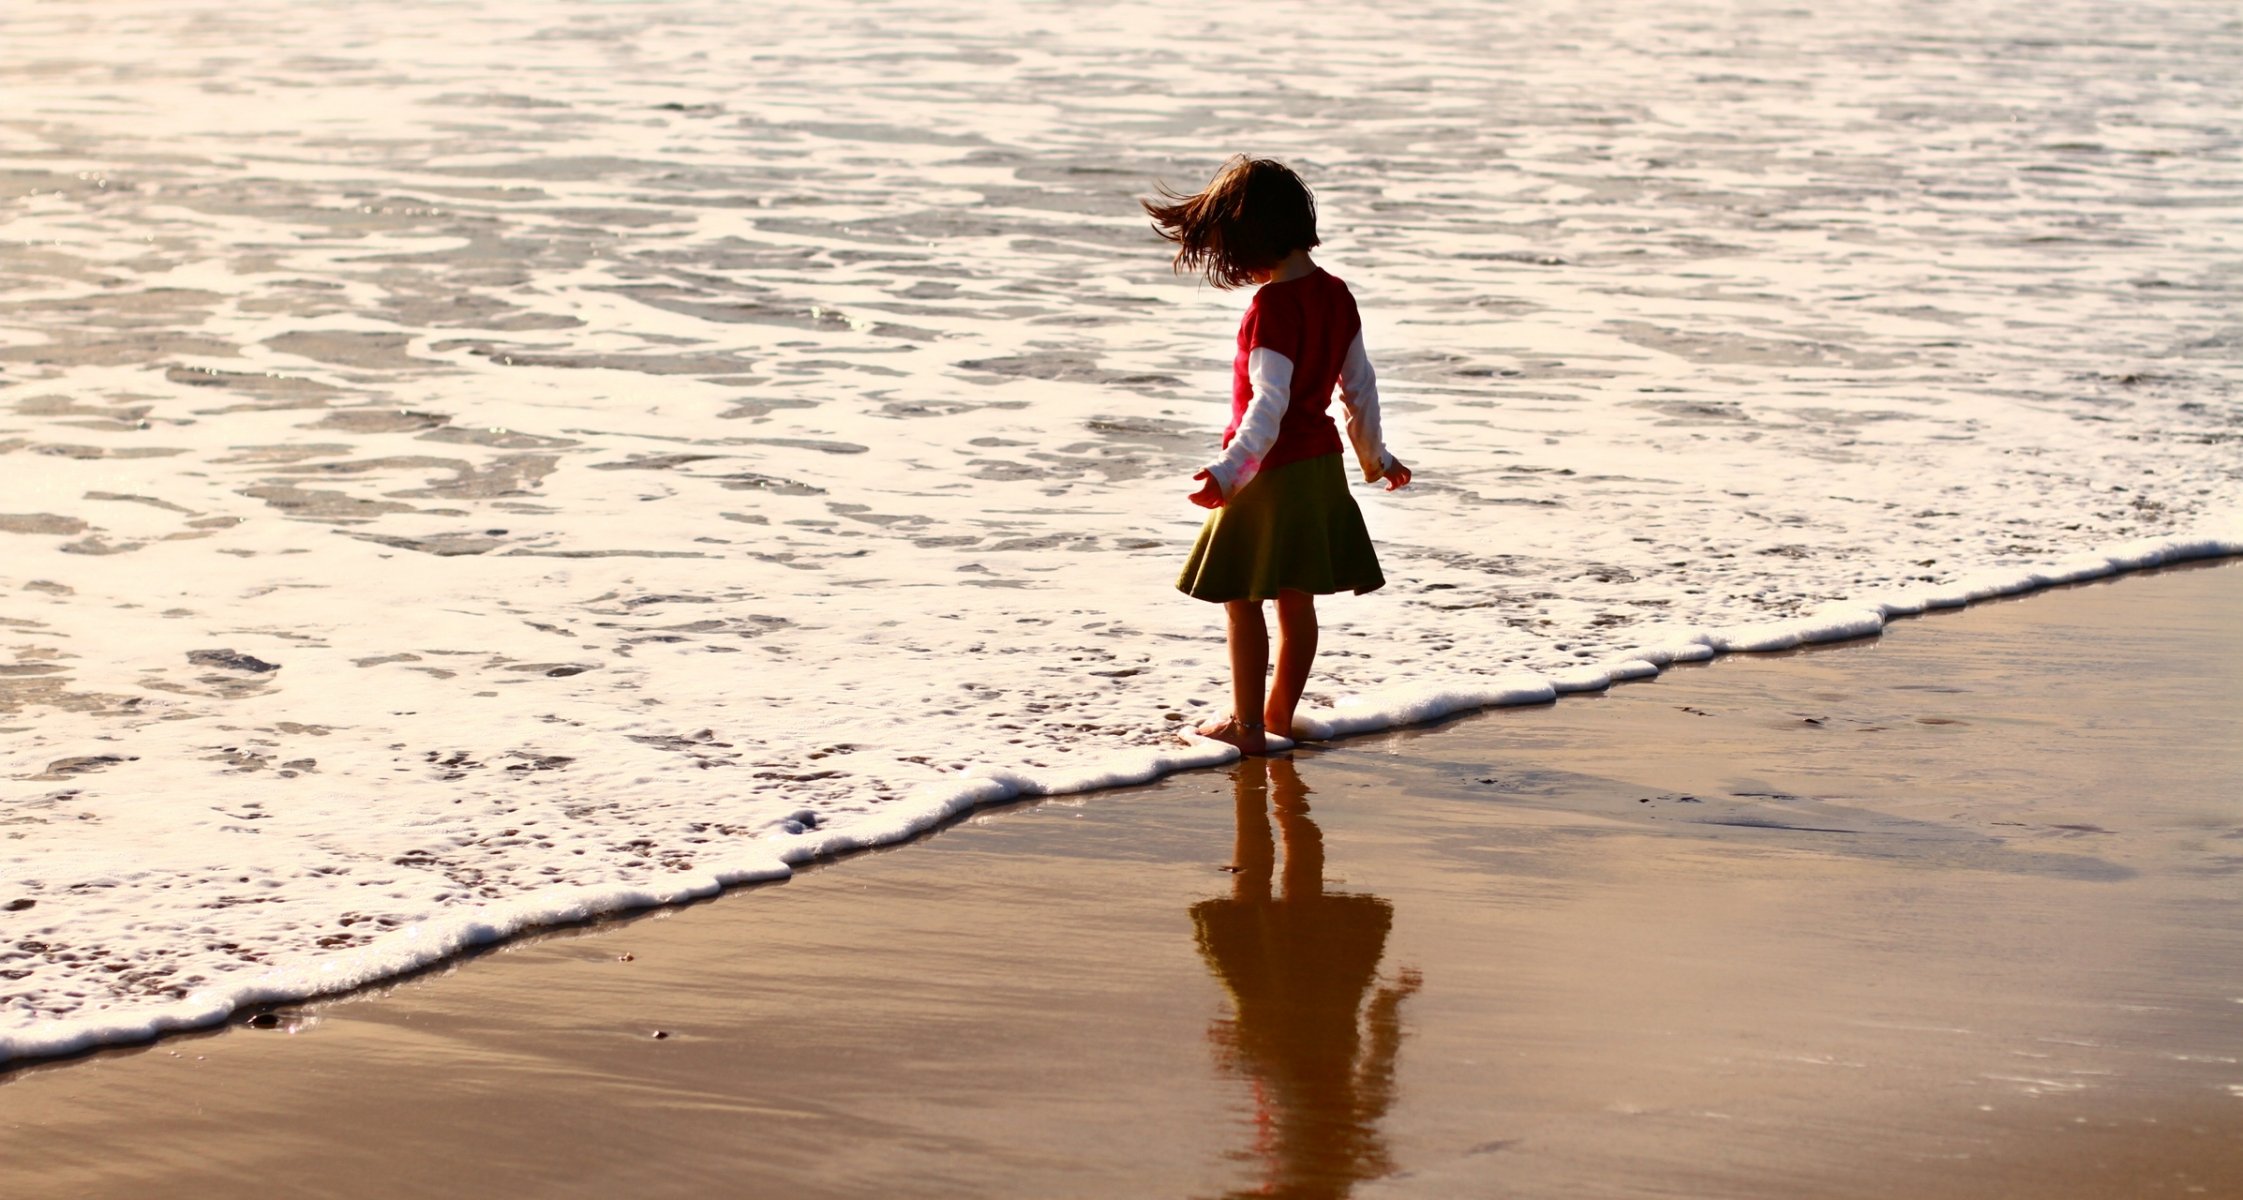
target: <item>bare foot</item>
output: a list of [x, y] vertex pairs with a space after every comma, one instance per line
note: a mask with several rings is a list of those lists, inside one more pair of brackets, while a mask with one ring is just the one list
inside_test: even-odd
[[1201, 736], [1236, 746], [1244, 755], [1264, 755], [1268, 753], [1267, 737], [1262, 727], [1245, 725], [1234, 717], [1226, 717], [1199, 727], [1195, 731]]

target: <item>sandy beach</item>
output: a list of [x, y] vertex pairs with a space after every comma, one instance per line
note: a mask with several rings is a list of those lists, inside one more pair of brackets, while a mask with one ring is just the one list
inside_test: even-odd
[[1117, 790], [989, 811], [924, 839], [688, 907], [533, 937], [391, 986], [271, 1013], [226, 1028], [0, 1075], [0, 1148], [11, 1196], [1087, 1196], [2222, 1196], [2243, 1192], [2243, 922], [2234, 880], [2243, 863], [2243, 567], [2225, 563], [2121, 578], [1897, 623], [1879, 640], [1674, 669], [1656, 680]]

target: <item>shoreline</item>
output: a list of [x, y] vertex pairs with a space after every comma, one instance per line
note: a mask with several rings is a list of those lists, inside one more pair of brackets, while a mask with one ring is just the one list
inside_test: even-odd
[[[423, 940], [419, 928], [398, 931], [366, 948], [367, 956], [409, 945], [417, 961], [401, 969], [363, 968], [334, 977], [349, 980], [334, 986], [304, 985], [306, 971], [331, 971], [338, 963], [327, 959], [288, 971], [298, 982], [251, 982], [217, 1007], [206, 1002], [190, 1015], [161, 1014], [118, 1025], [39, 1036], [37, 1024], [0, 1041], [0, 1081], [23, 1069], [226, 1027], [276, 1008], [343, 997], [419, 976], [521, 939], [694, 904], [790, 879], [805, 867], [830, 865], [873, 851], [904, 847], [974, 816], [1014, 803], [1144, 786], [1172, 775], [1236, 762], [1240, 755], [1225, 743], [1179, 734], [1185, 749], [1120, 754], [1077, 773], [1078, 778], [1056, 787], [1013, 768], [976, 769], [956, 785], [923, 789], [935, 793], [881, 837], [847, 830], [806, 830], [776, 850], [777, 867], [724, 867], [673, 889], [636, 887], [618, 904], [614, 888], [594, 888], [597, 898], [573, 899], [559, 893], [535, 892], [449, 919], [438, 936]], [[1798, 649], [1880, 638], [1895, 619], [1963, 611], [1991, 600], [2023, 598], [2077, 586], [2228, 564], [2243, 556], [2243, 539], [2199, 533], [2124, 543], [2107, 551], [2074, 555], [2061, 564], [2014, 573], [1982, 572], [1918, 594], [1861, 604], [1838, 600], [1792, 620], [1697, 630], [1675, 640], [1572, 672], [1504, 677], [1480, 686], [1427, 685], [1379, 708], [1304, 711], [1300, 720], [1324, 731], [1306, 746], [1314, 749], [1341, 740], [1437, 725], [1475, 713], [1552, 703], [1566, 695], [1600, 694], [1618, 684], [1654, 680], [1674, 666], [1704, 664], [1732, 655], [1780, 655]]]
[[[1961, 612], [1886, 640], [1722, 660], [1575, 703], [1492, 712], [1102, 795], [1020, 803], [781, 888], [530, 935], [415, 977], [184, 1037], [39, 1064], [0, 1077], [0, 1142], [29, 1195], [228, 1195], [250, 1176], [285, 1190], [350, 1196], [530, 1187], [550, 1195], [696, 1195], [745, 1175], [799, 1196], [1199, 1194], [1277, 1178], [1322, 1195], [1666, 1194], [1895, 1196], [2160, 1194], [2243, 1182], [2229, 1044], [2240, 942], [2225, 847], [2243, 832], [2228, 783], [2243, 779], [2231, 666], [2237, 605], [2236, 564], [2211, 564]], [[1326, 897], [1292, 917], [1341, 950], [1326, 972], [1363, 980], [1358, 1023], [1272, 1017], [1254, 963], [1223, 938], [1259, 869], [1267, 897]], [[1327, 1068], [1348, 1047], [1391, 1082], [1340, 1085]]]

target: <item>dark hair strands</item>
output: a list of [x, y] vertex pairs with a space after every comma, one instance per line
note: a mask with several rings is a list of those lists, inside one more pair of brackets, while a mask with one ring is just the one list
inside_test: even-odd
[[1294, 252], [1319, 245], [1313, 196], [1298, 175], [1278, 161], [1237, 155], [1226, 161], [1205, 189], [1195, 194], [1180, 194], [1161, 183], [1158, 200], [1140, 200], [1160, 236], [1178, 246], [1173, 262], [1175, 271], [1200, 273], [1217, 288], [1232, 289], [1255, 281], [1254, 272], [1274, 267]]

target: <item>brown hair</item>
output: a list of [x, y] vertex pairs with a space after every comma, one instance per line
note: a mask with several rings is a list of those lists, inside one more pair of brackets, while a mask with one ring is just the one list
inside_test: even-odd
[[1173, 264], [1176, 271], [1195, 270], [1218, 288], [1235, 288], [1254, 281], [1253, 271], [1271, 269], [1295, 251], [1318, 246], [1314, 201], [1307, 187], [1293, 171], [1277, 161], [1236, 156], [1226, 161], [1205, 190], [1186, 196], [1159, 185], [1160, 201], [1140, 200], [1161, 237], [1178, 245]]

